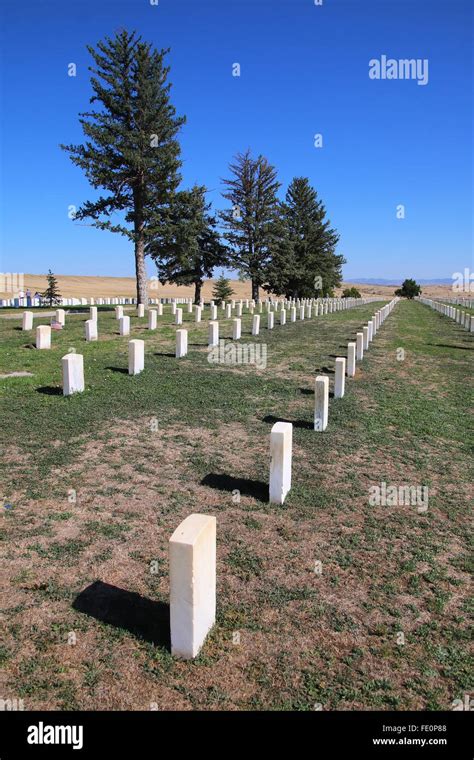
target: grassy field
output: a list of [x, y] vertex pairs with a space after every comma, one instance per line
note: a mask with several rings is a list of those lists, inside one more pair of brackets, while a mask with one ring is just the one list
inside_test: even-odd
[[[250, 317], [244, 317], [242, 341], [267, 343], [268, 368], [213, 365], [207, 362], [207, 323], [189, 322], [189, 356], [174, 359], [175, 328], [167, 311], [155, 333], [146, 330], [146, 320], [132, 318], [132, 336], [146, 339], [145, 371], [135, 378], [127, 375], [128, 337], [119, 337], [112, 311], [100, 310], [98, 343], [84, 343], [84, 315], [68, 316], [64, 332], [53, 332], [53, 350], [35, 351], [33, 333], [23, 333], [14, 320], [1, 320], [0, 373], [31, 372], [32, 376], [2, 378], [4, 497], [0, 522], [4, 560], [1, 580], [6, 631], [0, 651], [3, 668], [0, 697], [24, 699], [25, 709], [243, 709], [300, 710], [445, 709], [471, 691], [468, 618], [470, 472], [472, 449], [468, 439], [474, 336], [420, 303], [400, 302], [381, 328], [343, 398], [330, 401], [329, 426], [324, 434], [312, 431], [314, 374], [327, 373], [332, 381], [335, 356], [345, 355], [347, 344], [381, 303], [260, 332], [258, 340], [250, 337]], [[218, 528], [218, 620], [199, 657], [193, 662], [174, 661], [169, 653], [167, 541], [178, 523], [193, 511], [216, 515]], [[276, 419], [294, 422], [293, 487], [283, 507], [268, 504], [269, 432]], [[425, 513], [408, 506], [369, 506], [369, 488], [380, 483], [429, 487], [429, 508]], [[86, 392], [66, 399], [61, 394], [61, 358], [71, 347], [84, 355]], [[231, 323], [224, 321], [220, 337], [231, 337]]]

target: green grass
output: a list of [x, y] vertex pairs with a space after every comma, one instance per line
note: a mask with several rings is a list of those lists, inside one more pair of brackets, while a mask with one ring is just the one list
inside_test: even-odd
[[[33, 376], [0, 380], [5, 436], [4, 501], [13, 505], [2, 521], [8, 587], [7, 634], [1, 653], [8, 679], [5, 696], [24, 696], [29, 709], [148, 709], [151, 701], [172, 709], [313, 709], [316, 702], [326, 709], [447, 709], [472, 688], [468, 645], [469, 511], [472, 451], [468, 422], [472, 402], [468, 381], [472, 375], [473, 335], [420, 303], [401, 301], [382, 326], [354, 378], [346, 381], [346, 397], [330, 401], [329, 427], [322, 435], [312, 429], [314, 375], [328, 373], [332, 385], [334, 362], [380, 303], [267, 330], [265, 313], [259, 338], [250, 336], [251, 316], [244, 315], [242, 341], [267, 343], [268, 368], [210, 365], [207, 360], [207, 320], [197, 326], [189, 314], [182, 315], [189, 330], [189, 357], [174, 359], [175, 328], [167, 308], [156, 332], [148, 332], [145, 319], [132, 318], [132, 336], [146, 340], [144, 373], [128, 377], [128, 337], [119, 337], [112, 310], [99, 310], [99, 342], [87, 344], [83, 339], [86, 313], [68, 316], [65, 330], [54, 334], [50, 352], [30, 348], [35, 336], [18, 330], [17, 321], [0, 319], [0, 372], [29, 371]], [[216, 514], [218, 522], [218, 620], [196, 662], [175, 662], [164, 645], [75, 610], [71, 605], [78, 593], [97, 580], [161, 603], [168, 598], [167, 541], [176, 526], [192, 511]], [[292, 490], [282, 508], [267, 503], [270, 428], [277, 418], [294, 422]], [[429, 508], [425, 514], [408, 507], [371, 507], [368, 500], [369, 487], [382, 482], [398, 485], [423, 485], [429, 488]], [[86, 392], [66, 399], [61, 395], [61, 358], [71, 347], [84, 355]], [[79, 645], [73, 650], [63, 643], [68, 630], [77, 632]], [[231, 321], [222, 320], [221, 337], [231, 338]], [[157, 561], [158, 573], [150, 573], [150, 562]], [[317, 560], [323, 565], [320, 575], [313, 572]], [[396, 644], [399, 631], [405, 635], [405, 644]], [[67, 498], [72, 488], [78, 496], [74, 503]], [[35, 324], [50, 320], [38, 315]]]

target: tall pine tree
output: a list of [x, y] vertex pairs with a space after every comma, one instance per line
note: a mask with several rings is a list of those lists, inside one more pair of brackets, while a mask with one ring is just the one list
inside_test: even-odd
[[297, 298], [330, 295], [342, 281], [342, 266], [345, 262], [344, 257], [335, 253], [339, 235], [330, 225], [323, 203], [318, 199], [316, 191], [310, 186], [308, 178], [293, 178], [286, 194], [285, 202], [281, 208], [284, 227], [284, 232], [267, 268], [267, 287], [277, 294]]
[[170, 282], [180, 285], [194, 284], [194, 301], [199, 304], [204, 279], [212, 277], [214, 268], [226, 264], [226, 248], [221, 242], [217, 227], [217, 219], [210, 212], [211, 204], [206, 202], [206, 187], [196, 186], [189, 190], [176, 193], [170, 205], [166, 223], [147, 247], [147, 251], [156, 262], [161, 283]]
[[[134, 244], [138, 302], [147, 305], [147, 281], [145, 264], [146, 246], [156, 233], [156, 229], [163, 226], [170, 197], [179, 184], [180, 148], [176, 136], [185, 119], [177, 116], [170, 100], [170, 85], [167, 81], [169, 70], [164, 64], [165, 50], [157, 51], [135, 34], [123, 30], [114, 37], [99, 42], [96, 49], [88, 47], [96, 67], [90, 67], [93, 95], [90, 102], [98, 104], [98, 109], [80, 114], [80, 121], [86, 140], [84, 144], [60, 146], [70, 153], [71, 161], [82, 168], [94, 189], [104, 188], [108, 194], [92, 201], [87, 201], [76, 211], [75, 220], [91, 219], [93, 226], [126, 235]], [[118, 212], [120, 219], [112, 221], [110, 217]]]
[[276, 194], [280, 186], [275, 168], [261, 155], [254, 159], [248, 150], [243, 154], [238, 154], [229, 168], [233, 177], [223, 180], [227, 190], [222, 195], [232, 204], [232, 208], [220, 213], [226, 229], [225, 237], [231, 247], [231, 261], [240, 273], [251, 280], [252, 288], [252, 299], [259, 301], [259, 288], [265, 281], [265, 269], [281, 233], [279, 223], [279, 202]]

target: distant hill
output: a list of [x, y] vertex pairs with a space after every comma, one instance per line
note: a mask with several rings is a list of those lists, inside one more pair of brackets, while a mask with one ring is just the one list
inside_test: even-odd
[[[402, 284], [402, 279], [366, 278], [353, 278], [349, 279], [346, 279], [345, 282], [372, 285], [396, 286]], [[414, 278], [418, 284], [425, 285], [452, 285], [453, 281], [453, 278], [427, 279], [422, 279]]]

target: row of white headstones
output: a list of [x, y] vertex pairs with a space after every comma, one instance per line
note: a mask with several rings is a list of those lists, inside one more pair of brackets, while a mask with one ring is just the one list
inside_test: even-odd
[[[216, 517], [204, 514], [192, 514], [181, 523], [171, 537], [169, 550], [170, 568], [170, 614], [172, 655], [188, 659], [196, 657], [215, 621], [216, 605]], [[271, 503], [283, 504], [291, 486], [293, 424], [286, 422], [278, 422], [273, 425], [270, 436], [270, 479], [269, 494]], [[393, 309], [398, 299], [394, 299], [377, 311], [353, 342], [348, 343], [348, 358], [340, 357], [336, 358], [335, 398], [343, 397], [345, 388], [345, 376], [354, 377], [356, 362], [361, 360], [381, 325]], [[315, 397], [314, 430], [325, 431], [328, 421], [329, 399], [329, 377], [319, 375], [315, 380]]]
[[[171, 650], [173, 656], [188, 659], [196, 657], [215, 622], [216, 608], [216, 517], [204, 514], [190, 514], [175, 530], [169, 541]], [[273, 425], [270, 435], [270, 457], [269, 502], [282, 505], [291, 488], [293, 424], [286, 422], [278, 422]], [[380, 308], [356, 336], [356, 341], [348, 343], [347, 357], [336, 357], [334, 398], [342, 398], [345, 392], [345, 376], [354, 377], [356, 370], [356, 362], [361, 361], [382, 324], [394, 307], [398, 298]], [[62, 358], [64, 396], [84, 390], [83, 355], [71, 353]], [[329, 412], [329, 377], [317, 375], [315, 383], [314, 430], [320, 432], [327, 428]], [[129, 345], [129, 374], [137, 374], [144, 369], [144, 340], [130, 340]], [[217, 345], [219, 324], [215, 318], [215, 305], [211, 305], [211, 320], [209, 324], [209, 345]], [[185, 356], [187, 351], [187, 330], [177, 330], [176, 357]], [[91, 319], [86, 322], [86, 340], [97, 340], [97, 310], [91, 312]], [[39, 326], [40, 344], [38, 348], [50, 348], [50, 326]], [[116, 313], [122, 336], [129, 333], [130, 321], [117, 307]], [[162, 307], [149, 312], [149, 329], [156, 329], [156, 317], [162, 313]], [[241, 318], [237, 317], [233, 322], [233, 340], [240, 339]], [[311, 304], [301, 304], [299, 318], [311, 317]], [[253, 315], [252, 334], [258, 336], [260, 315]], [[47, 346], [41, 344], [44, 327], [49, 330], [49, 342]], [[66, 316], [58, 309], [55, 319], [64, 326]], [[268, 329], [274, 327], [274, 312], [268, 310]], [[180, 309], [172, 306], [176, 323], [181, 325]], [[286, 309], [280, 308], [280, 325], [286, 323]], [[290, 306], [290, 320], [296, 322], [296, 307]], [[31, 320], [24, 318], [24, 329], [33, 329]], [[196, 306], [196, 320], [201, 320], [201, 308]], [[361, 304], [358, 298], [354, 304], [346, 304], [343, 308]], [[139, 305], [138, 316], [145, 316]]]
[[474, 315], [471, 315], [470, 312], [455, 308], [454, 306], [434, 300], [425, 298], [418, 298], [421, 302], [458, 323], [467, 330], [474, 333]]

